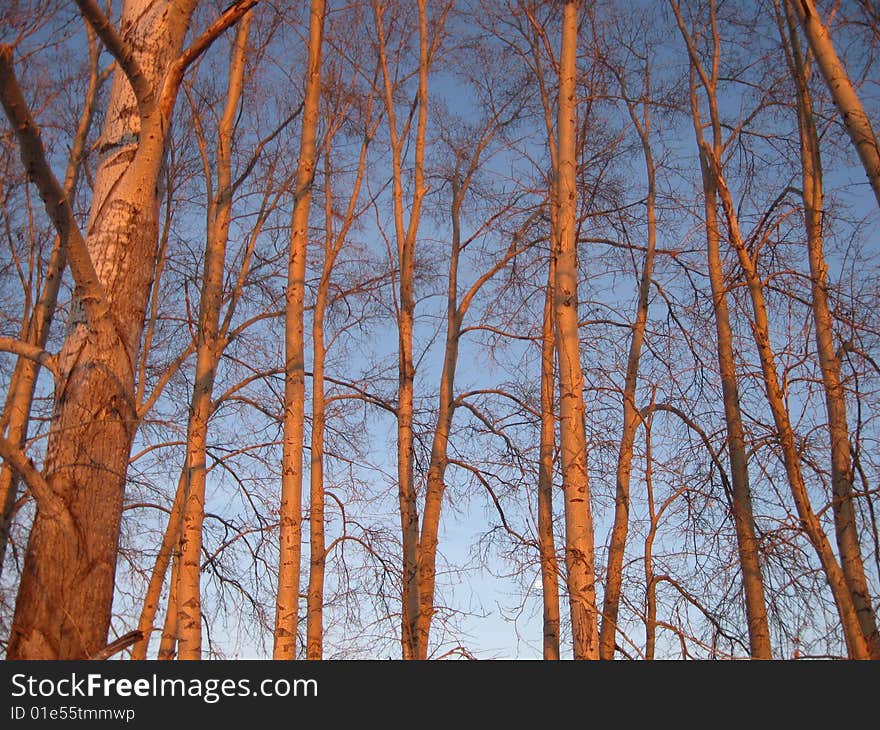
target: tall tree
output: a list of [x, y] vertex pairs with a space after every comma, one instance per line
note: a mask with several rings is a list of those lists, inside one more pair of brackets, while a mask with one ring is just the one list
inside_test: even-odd
[[[217, 191], [213, 194], [209, 163], [205, 170], [208, 183], [207, 230], [198, 318], [195, 376], [190, 407], [180, 520], [180, 562], [176, 589], [178, 657], [185, 660], [200, 659], [202, 626], [201, 601], [202, 532], [204, 519], [207, 464], [208, 424], [214, 406], [212, 398], [217, 369], [223, 346], [220, 328], [220, 321], [226, 254], [234, 193], [231, 161], [233, 134], [242, 94], [252, 13], [247, 13], [239, 23], [230, 58], [226, 102], [218, 125], [217, 144]], [[204, 163], [208, 162], [204, 134], [200, 129], [199, 139]]]
[[333, 189], [333, 142], [350, 113], [350, 104], [358, 91], [342, 86], [335, 104], [327, 104], [328, 127], [323, 146], [324, 172], [324, 225], [323, 258], [315, 299], [312, 323], [312, 421], [310, 451], [310, 498], [309, 520], [310, 564], [308, 576], [306, 654], [308, 659], [320, 660], [323, 656], [325, 581], [327, 554], [325, 523], [325, 438], [327, 426], [326, 363], [327, 357], [326, 318], [328, 309], [332, 303], [332, 278], [336, 262], [361, 211], [360, 198], [367, 165], [367, 152], [381, 119], [373, 119], [374, 86], [367, 95], [361, 124], [362, 137], [349, 199], [337, 229], [335, 221], [339, 216]]
[[403, 157], [405, 147], [409, 141], [411, 116], [401, 130], [395, 103], [395, 78], [390, 64], [386, 21], [387, 3], [379, 0], [374, 5], [385, 106], [392, 157], [392, 189], [394, 228], [396, 240], [398, 276], [396, 298], [398, 341], [397, 463], [398, 495], [402, 542], [402, 593], [401, 638], [403, 659], [416, 659], [421, 653], [418, 643], [419, 597], [419, 570], [418, 565], [419, 521], [413, 466], [413, 413], [415, 366], [413, 355], [413, 334], [415, 310], [414, 279], [416, 245], [424, 198], [427, 192], [425, 181], [425, 153], [428, 116], [428, 79], [433, 54], [440, 39], [445, 11], [432, 39], [429, 38], [427, 0], [418, 0], [418, 88], [414, 105], [416, 128], [412, 177], [413, 189], [408, 222], [405, 214]]
[[842, 62], [835, 49], [829, 29], [822, 21], [812, 0], [786, 0], [798, 15], [817, 64], [839, 111], [846, 129], [863, 165], [867, 177], [880, 206], [880, 146], [868, 116]]
[[309, 233], [309, 213], [316, 162], [316, 145], [321, 85], [321, 64], [325, 10], [324, 0], [312, 0], [310, 4], [307, 78], [295, 188], [294, 207], [292, 218], [285, 314], [285, 375], [281, 496], [279, 511], [279, 570], [273, 657], [280, 660], [296, 659], [302, 530], [302, 497], [305, 406], [304, 315], [306, 259]]
[[556, 344], [559, 366], [559, 419], [565, 516], [565, 555], [574, 659], [598, 659], [598, 629], [595, 585], [594, 542], [587, 460], [587, 447], [578, 319], [578, 276], [576, 222], [577, 204], [576, 108], [578, 11], [579, 0], [567, 0], [564, 6], [559, 71], [557, 134], [558, 138], [558, 169], [556, 185], [557, 227], [553, 253], [556, 260], [554, 291], [554, 310], [556, 326]]
[[[100, 47], [90, 25], [85, 24], [89, 51], [89, 79], [78, 124], [72, 140], [64, 178], [63, 191], [67, 200], [74, 200], [89, 133], [98, 102], [98, 93], [108, 72], [100, 69]], [[24, 449], [40, 363], [32, 359], [20, 356], [10, 381], [0, 423], [4, 435], [17, 449]], [[23, 341], [40, 348], [46, 347], [66, 264], [66, 251], [62, 246], [62, 238], [56, 235], [44, 278], [45, 282], [37, 304], [22, 328]], [[0, 572], [2, 571], [18, 489], [18, 476], [10, 465], [4, 462], [0, 469]]]
[[[678, 2], [670, 0], [681, 33], [687, 46], [691, 67], [690, 103], [695, 135], [699, 150], [703, 188], [707, 245], [707, 258], [715, 323], [717, 354], [721, 381], [732, 486], [731, 510], [734, 521], [743, 580], [751, 654], [758, 659], [771, 659], [771, 648], [764, 587], [760, 564], [759, 546], [756, 535], [739, 391], [735, 366], [732, 330], [720, 246], [720, 236], [717, 204], [718, 180], [708, 155], [720, 155], [722, 146], [721, 131], [717, 110], [717, 89], [720, 61], [720, 40], [717, 30], [714, 1], [710, 6], [712, 53], [711, 69], [707, 72], [700, 60], [691, 35], [686, 28]], [[697, 75], [703, 87], [710, 107], [712, 138], [711, 146], [704, 138], [696, 85]]]
[[68, 257], [78, 296], [68, 323], [68, 333], [59, 358], [59, 377], [43, 475], [53, 508], [46, 510], [40, 504], [30, 535], [7, 655], [11, 658], [86, 658], [100, 653], [106, 642], [113, 593], [117, 546], [128, 457], [137, 422], [134, 398], [134, 374], [158, 238], [158, 183], [172, 111], [183, 73], [220, 33], [237, 20], [256, 0], [234, 4], [185, 51], [181, 51], [196, 0], [176, 4], [130, 0], [122, 8], [121, 31], [116, 30], [92, 0], [79, 0], [80, 9], [117, 62], [101, 138], [102, 160], [95, 177], [91, 213], [85, 241], [79, 234], [68, 203], [50, 169], [32, 127], [19, 125], [23, 153], [31, 157], [27, 166], [62, 237], [68, 237]]
[[556, 415], [554, 406], [555, 360], [553, 313], [553, 287], [555, 278], [554, 257], [550, 256], [542, 321], [540, 389], [541, 421], [539, 441], [539, 461], [537, 487], [538, 517], [537, 521], [542, 589], [542, 646], [543, 658], [549, 660], [560, 660], [559, 568], [555, 545], [553, 498]]
[[630, 99], [622, 71], [612, 66], [612, 71], [617, 78], [628, 114], [641, 142], [647, 179], [646, 212], [647, 244], [640, 277], [635, 320], [632, 325], [632, 336], [628, 353], [623, 395], [623, 428], [618, 454], [616, 478], [615, 513], [607, 564], [599, 650], [601, 659], [608, 660], [614, 658], [622, 578], [622, 569], [629, 525], [630, 487], [635, 438], [641, 419], [636, 399], [641, 352], [648, 318], [649, 296], [656, 252], [657, 225], [656, 216], [656, 167], [652, 150], [650, 104], [651, 95], [650, 66], [646, 63], [640, 115], [638, 101]]
[[880, 658], [880, 638], [861, 553], [854, 503], [853, 484], [854, 479], [847, 419], [846, 399], [840, 374], [841, 366], [834, 343], [833, 320], [829, 303], [828, 265], [824, 255], [823, 228], [824, 203], [822, 168], [819, 140], [809, 85], [809, 62], [801, 48], [790, 6], [785, 4], [785, 26], [777, 2], [777, 13], [788, 65], [795, 82], [802, 183], [801, 188], [810, 272], [812, 316], [824, 392], [831, 452], [831, 478], [836, 539], [842, 568], [855, 605], [862, 631], [868, 642], [873, 658]]

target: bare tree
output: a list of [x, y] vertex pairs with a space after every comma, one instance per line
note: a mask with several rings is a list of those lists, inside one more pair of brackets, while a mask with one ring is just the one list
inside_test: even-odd
[[584, 420], [583, 377], [580, 361], [580, 344], [578, 328], [578, 276], [576, 238], [576, 77], [576, 63], [579, 1], [567, 0], [564, 9], [559, 69], [557, 178], [556, 187], [557, 226], [553, 252], [555, 258], [554, 307], [556, 327], [556, 344], [559, 366], [559, 417], [563, 483], [565, 498], [565, 557], [575, 659], [598, 659], [598, 629], [595, 585], [594, 544], [587, 459], [587, 445]]
[[[80, 10], [118, 62], [102, 134], [103, 159], [95, 180], [91, 216], [86, 241], [78, 233], [69, 205], [49, 168], [33, 126], [21, 121], [16, 126], [32, 180], [40, 187], [50, 216], [67, 242], [68, 259], [77, 287], [78, 302], [68, 323], [69, 333], [59, 357], [60, 368], [53, 420], [44, 471], [50, 510], [39, 509], [31, 532], [7, 656], [25, 658], [85, 658], [100, 652], [106, 641], [114, 583], [116, 551], [128, 454], [137, 422], [134, 401], [134, 372], [158, 235], [157, 181], [162, 167], [167, 130], [183, 72], [216, 38], [255, 2], [236, 3], [181, 54], [194, 2], [171, 6], [133, 1], [125, 6], [121, 34], [116, 31], [94, 2], [82, 0]], [[6, 111], [22, 120], [28, 114], [21, 104], [9, 103]], [[3, 77], [14, 84], [10, 73]]]
[[321, 59], [325, 10], [323, 0], [312, 0], [310, 5], [308, 69], [295, 192], [295, 202], [292, 222], [285, 325], [285, 367], [284, 430], [279, 540], [280, 557], [273, 658], [278, 659], [292, 659], [296, 657], [302, 531], [303, 436], [305, 412], [304, 324], [303, 320], [309, 213], [316, 161], [316, 144], [321, 82]]
[[864, 167], [869, 182], [880, 206], [880, 146], [869, 119], [845, 68], [835, 49], [828, 27], [823, 23], [812, 0], [786, 0], [787, 6], [792, 7], [799, 17], [816, 62], [840, 113], [845, 127]]

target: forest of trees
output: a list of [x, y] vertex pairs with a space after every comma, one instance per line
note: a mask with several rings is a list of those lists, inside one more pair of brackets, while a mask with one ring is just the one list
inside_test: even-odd
[[0, 388], [3, 394], [0, 436], [0, 644], [7, 659], [210, 658], [880, 659], [880, 238], [880, 9], [874, 0], [235, 0], [16, 0], [0, 5]]

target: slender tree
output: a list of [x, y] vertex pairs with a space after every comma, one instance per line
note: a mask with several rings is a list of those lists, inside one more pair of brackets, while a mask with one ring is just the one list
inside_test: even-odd
[[310, 4], [307, 78], [296, 179], [292, 222], [285, 310], [285, 376], [281, 497], [279, 509], [279, 571], [273, 657], [280, 660], [296, 658], [302, 533], [302, 496], [305, 405], [304, 314], [306, 260], [309, 231], [309, 213], [316, 162], [316, 144], [321, 84], [321, 61], [325, 8], [324, 0], [312, 0]]
[[[213, 194], [209, 165], [205, 165], [209, 196], [202, 284], [199, 303], [195, 374], [189, 417], [180, 520], [180, 551], [177, 593], [177, 620], [178, 658], [186, 660], [200, 659], [202, 626], [201, 603], [202, 532], [205, 512], [205, 501], [208, 424], [213, 408], [212, 395], [222, 348], [220, 322], [226, 254], [232, 209], [233, 189], [231, 158], [234, 128], [242, 94], [252, 13], [247, 13], [239, 23], [230, 58], [226, 102], [218, 125], [217, 142], [217, 191]], [[206, 140], [202, 131], [199, 138], [203, 159], [207, 162]]]
[[612, 66], [612, 71], [617, 78], [630, 119], [639, 136], [644, 156], [647, 180], [646, 210], [647, 244], [640, 277], [635, 320], [633, 324], [625, 376], [623, 395], [623, 427], [618, 455], [616, 477], [615, 512], [607, 565], [599, 649], [601, 660], [614, 659], [615, 644], [622, 580], [622, 569], [629, 524], [630, 487], [635, 436], [641, 420], [636, 398], [641, 353], [648, 319], [649, 297], [656, 252], [657, 225], [656, 216], [656, 167], [652, 150], [650, 104], [651, 95], [650, 68], [646, 63], [640, 115], [637, 102], [629, 98], [622, 72]]
[[869, 118], [842, 62], [835, 49], [829, 29], [822, 21], [812, 0], [785, 0], [798, 15], [817, 64], [839, 111], [846, 129], [863, 165], [868, 180], [880, 206], [880, 147]]
[[436, 29], [433, 42], [429, 39], [427, 5], [426, 0], [418, 1], [419, 50], [418, 71], [418, 89], [415, 102], [416, 132], [414, 141], [413, 188], [408, 222], [405, 214], [403, 157], [405, 145], [409, 142], [410, 123], [409, 119], [401, 130], [395, 103], [395, 81], [389, 59], [386, 19], [387, 5], [381, 0], [374, 3], [379, 57], [382, 74], [385, 114], [387, 119], [392, 157], [392, 189], [394, 226], [397, 248], [397, 279], [396, 306], [398, 338], [397, 464], [399, 509], [402, 541], [402, 592], [401, 637], [403, 659], [416, 659], [422, 654], [418, 645], [419, 595], [419, 562], [418, 558], [419, 520], [413, 468], [413, 411], [415, 366], [413, 356], [413, 334], [415, 307], [414, 286], [415, 252], [423, 201], [427, 191], [425, 180], [425, 154], [428, 113], [428, 80], [431, 61], [442, 27]]
[[[686, 28], [677, 2], [671, 0], [680, 32], [686, 43], [691, 65], [690, 103], [694, 129], [699, 150], [704, 200], [708, 266], [715, 323], [717, 355], [721, 379], [732, 487], [731, 509], [735, 527], [743, 580], [751, 653], [754, 658], [771, 659], [771, 648], [764, 587], [760, 564], [759, 546], [756, 535], [739, 391], [735, 367], [732, 331], [721, 254], [717, 204], [718, 182], [708, 155], [720, 154], [722, 143], [717, 111], [717, 89], [720, 59], [720, 41], [715, 23], [714, 2], [710, 5], [712, 32], [712, 69], [707, 72], [700, 61], [691, 36]], [[711, 144], [704, 140], [696, 88], [696, 75], [702, 83], [711, 111], [713, 137]]]
[[559, 366], [559, 414], [563, 485], [565, 504], [565, 555], [574, 659], [598, 659], [598, 629], [595, 584], [594, 544], [587, 459], [587, 447], [578, 319], [578, 276], [576, 234], [577, 163], [576, 152], [576, 67], [579, 1], [567, 0], [564, 7], [560, 56], [557, 130], [558, 140], [558, 172], [556, 184], [557, 228], [553, 254], [555, 258], [554, 309], [556, 328], [556, 344]]
[[834, 343], [833, 320], [829, 303], [828, 265], [825, 259], [822, 220], [824, 213], [822, 167], [819, 141], [809, 84], [809, 63], [801, 48], [792, 12], [786, 2], [784, 26], [781, 11], [777, 2], [777, 14], [789, 69], [795, 81], [802, 182], [801, 188], [810, 272], [812, 316], [824, 392], [830, 442], [833, 507], [837, 544], [845, 577], [852, 594], [862, 631], [870, 646], [872, 658], [880, 658], [880, 639], [860, 548], [853, 498], [853, 473], [847, 418], [846, 400], [840, 373], [841, 367]]

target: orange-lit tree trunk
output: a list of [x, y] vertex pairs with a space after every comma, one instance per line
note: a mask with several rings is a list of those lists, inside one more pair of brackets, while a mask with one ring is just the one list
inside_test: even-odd
[[326, 351], [324, 326], [334, 265], [346, 241], [349, 231], [357, 219], [357, 208], [366, 167], [368, 147], [379, 123], [372, 121], [373, 94], [367, 100], [363, 135], [355, 178], [346, 211], [339, 230], [335, 232], [333, 224], [334, 216], [331, 161], [332, 141], [341, 119], [329, 120], [332, 129], [328, 131], [324, 147], [325, 165], [324, 211], [325, 225], [324, 258], [315, 300], [312, 329], [313, 358], [312, 419], [310, 461], [310, 501], [309, 518], [310, 540], [310, 564], [307, 593], [306, 659], [319, 660], [323, 658], [323, 617], [324, 585], [327, 551], [325, 537], [324, 441], [326, 425], [325, 369]]
[[[81, 11], [118, 63], [101, 137], [102, 160], [96, 173], [87, 237], [81, 237], [63, 191], [49, 168], [34, 126], [16, 125], [26, 169], [39, 190], [52, 220], [67, 245], [68, 259], [76, 287], [67, 336], [58, 360], [58, 377], [44, 473], [48, 491], [37, 499], [38, 510], [30, 536], [7, 653], [8, 658], [82, 658], [99, 655], [105, 644], [113, 593], [117, 546], [128, 457], [137, 422], [134, 376], [158, 240], [158, 181], [164, 160], [166, 137], [180, 82], [187, 67], [205, 51], [216, 37], [237, 20], [256, 0], [233, 4], [181, 54], [181, 50], [195, 2], [168, 3], [130, 0], [122, 5], [122, 33], [116, 31], [93, 0], [77, 0]], [[9, 86], [16, 84], [11, 74], [4, 74], [4, 106]]]
[[[736, 253], [745, 278], [752, 306], [751, 328], [759, 356], [765, 392], [772, 415], [790, 489], [804, 530], [817, 553], [837, 605], [849, 654], [854, 658], [868, 658], [869, 652], [865, 638], [862, 634], [852, 597], [849, 592], [844, 575], [818, 518], [812, 508], [800, 464], [800, 457], [776, 370], [775, 355], [771, 346], [768, 314], [761, 279], [740, 232], [737, 212], [729, 189], [723, 176], [721, 160], [721, 126], [717, 95], [718, 63], [720, 43], [712, 4], [712, 28], [714, 44], [713, 68], [711, 78], [699, 63], [696, 52], [675, 5], [679, 26], [686, 41], [694, 70], [699, 75], [709, 103], [710, 123], [713, 133], [712, 146], [702, 139], [702, 129], [696, 104], [695, 86], [692, 82], [692, 103], [695, 129], [700, 150], [707, 198], [719, 197], [728, 226], [730, 242]], [[752, 650], [755, 655], [755, 643], [752, 632], [752, 614], [748, 613]], [[734, 482], [734, 498], [736, 502], [736, 482]], [[744, 579], [748, 576], [744, 565]], [[749, 608], [747, 592], [747, 613]]]
[[[118, 60], [101, 139], [102, 160], [96, 174], [83, 262], [69, 257], [79, 293], [68, 324], [68, 334], [59, 357], [60, 370], [44, 471], [53, 494], [65, 505], [73, 524], [47, 516], [39, 507], [30, 536], [7, 653], [8, 658], [54, 659], [91, 657], [104, 647], [110, 619], [117, 546], [128, 456], [136, 424], [134, 373], [158, 237], [157, 183], [164, 157], [165, 140], [174, 99], [185, 64], [176, 64], [195, 2], [172, 3], [131, 0], [123, 5], [121, 36], [103, 21], [96, 4], [81, 0], [83, 11]], [[84, 287], [84, 272], [97, 275]], [[67, 205], [45, 199], [48, 205]]]
[[[853, 499], [853, 471], [847, 422], [845, 395], [840, 376], [840, 361], [834, 347], [833, 321], [828, 300], [828, 268], [823, 251], [822, 219], [823, 215], [823, 188], [820, 150], [809, 87], [809, 64], [802, 51], [790, 9], [786, 4], [789, 37], [788, 58], [797, 91], [797, 104], [802, 173], [802, 194], [811, 280], [812, 309], [818, 355], [825, 397], [831, 452], [831, 476], [836, 537], [842, 568], [856, 607], [862, 631], [868, 642], [872, 657], [880, 660], [880, 639], [860, 548]], [[780, 31], [785, 42], [785, 30], [780, 26]]]
[[[760, 567], [759, 544], [756, 536], [738, 385], [736, 376], [732, 332], [720, 248], [717, 202], [717, 179], [706, 156], [706, 150], [721, 150], [720, 126], [713, 125], [713, 147], [703, 140], [703, 127], [699, 111], [695, 73], [700, 75], [714, 119], [717, 100], [714, 90], [717, 86], [720, 44], [717, 32], [713, 33], [713, 52], [711, 73], [707, 73], [701, 64], [676, 2], [672, 2], [679, 28], [688, 48], [691, 65], [691, 80], [690, 99], [694, 129], [699, 150], [703, 186], [707, 243], [707, 260], [715, 320], [716, 343], [721, 381], [731, 478], [731, 512], [733, 517], [742, 572], [751, 655], [758, 659], [771, 659], [771, 647], [763, 580]], [[713, 32], [715, 18], [713, 4], [712, 9]]]
[[564, 9], [560, 58], [557, 132], [558, 144], [558, 168], [556, 194], [557, 228], [553, 254], [556, 258], [556, 274], [554, 288], [554, 309], [559, 370], [559, 414], [563, 485], [565, 508], [565, 554], [574, 659], [598, 659], [597, 610], [595, 588], [594, 543], [587, 461], [587, 448], [578, 321], [578, 275], [576, 237], [577, 192], [576, 187], [576, 62], [579, 1], [567, 0]]
[[539, 465], [537, 489], [538, 521], [537, 519], [542, 589], [542, 634], [543, 658], [547, 660], [558, 660], [560, 656], [559, 566], [556, 551], [553, 521], [553, 484], [556, 416], [554, 406], [554, 385], [555, 381], [554, 358], [553, 296], [555, 275], [554, 256], [549, 261], [542, 326], [541, 351], [541, 420], [539, 450]]
[[413, 190], [408, 223], [404, 223], [403, 152], [408, 136], [409, 122], [401, 133], [395, 111], [394, 89], [395, 81], [389, 65], [385, 21], [386, 3], [380, 0], [374, 3], [380, 61], [392, 156], [392, 189], [398, 269], [397, 311], [398, 351], [397, 455], [398, 493], [402, 543], [402, 598], [401, 633], [402, 655], [404, 659], [416, 659], [420, 654], [418, 643], [419, 589], [418, 581], [419, 520], [413, 468], [413, 404], [415, 367], [413, 357], [413, 333], [415, 302], [413, 284], [416, 242], [424, 197], [427, 191], [424, 179], [425, 138], [427, 126], [428, 76], [432, 50], [429, 46], [426, 0], [418, 0], [419, 36], [419, 55], [416, 136], [414, 142]]
[[[146, 659], [154, 619], [160, 603], [162, 589], [170, 561], [179, 559], [181, 517], [184, 500], [186, 470], [183, 470], [180, 477], [166, 527], [155, 561], [143, 602], [138, 624], [142, 637], [132, 648], [131, 659], [136, 660]], [[171, 638], [176, 646], [176, 602], [177, 588], [176, 577], [178, 572], [175, 568], [173, 581], [168, 601], [168, 610], [175, 612], [175, 628]]]
[[[599, 651], [601, 660], [614, 659], [616, 630], [622, 583], [622, 569], [629, 524], [630, 485], [635, 437], [641, 419], [635, 399], [637, 387], [640, 356], [647, 322], [650, 286], [653, 273], [656, 244], [656, 190], [655, 167], [650, 140], [649, 90], [648, 73], [646, 68], [646, 99], [643, 105], [643, 117], [639, 119], [634, 102], [626, 98], [628, 112], [642, 144], [647, 176], [646, 220], [647, 226], [647, 247], [640, 277], [636, 317], [633, 324], [623, 392], [623, 428], [618, 454], [616, 482], [615, 512], [608, 558]], [[617, 74], [625, 98], [627, 93], [621, 75]]]
[[[39, 368], [36, 361], [20, 356], [11, 377], [0, 421], [0, 431], [9, 441], [20, 449], [24, 449], [27, 438], [28, 424]], [[99, 70], [100, 49], [90, 26], [86, 25], [89, 47], [89, 78], [82, 110], [70, 149], [63, 186], [64, 196], [71, 201], [75, 194], [88, 134], [91, 127], [99, 92], [104, 76]], [[42, 349], [46, 345], [66, 262], [66, 253], [60, 236], [56, 236], [44, 277], [45, 282], [38, 301], [28, 321], [22, 325], [21, 340]], [[0, 574], [1, 574], [18, 491], [18, 475], [5, 461], [0, 467], [0, 558]]]
[[855, 605], [843, 572], [817, 516], [812, 508], [800, 464], [800, 456], [778, 378], [774, 354], [770, 342], [769, 321], [760, 277], [742, 238], [732, 197], [721, 172], [720, 164], [712, 149], [705, 145], [704, 156], [722, 202], [729, 229], [731, 243], [736, 251], [747, 283], [754, 316], [750, 322], [760, 360], [766, 397], [772, 414], [788, 480], [802, 526], [818, 555], [836, 602], [848, 650], [852, 659], [870, 659], [869, 647], [860, 625]]
[[197, 134], [204, 161], [209, 197], [207, 212], [207, 235], [199, 309], [196, 354], [196, 368], [188, 422], [183, 498], [180, 513], [180, 550], [177, 592], [177, 624], [178, 658], [185, 660], [201, 659], [201, 598], [200, 585], [202, 542], [205, 500], [208, 423], [213, 410], [212, 397], [214, 384], [223, 344], [219, 332], [226, 254], [232, 207], [232, 166], [231, 157], [234, 128], [243, 89], [248, 40], [252, 15], [248, 13], [239, 24], [230, 59], [226, 103], [218, 125], [216, 194], [212, 194], [211, 174], [204, 133], [197, 125]]
[[304, 338], [304, 302], [309, 213], [316, 160], [316, 145], [321, 79], [321, 58], [325, 12], [325, 0], [310, 0], [308, 65], [292, 221], [285, 314], [285, 377], [281, 495], [279, 510], [279, 570], [273, 657], [278, 660], [295, 659], [297, 646], [302, 526], [302, 496], [305, 399]]
[[[556, 258], [552, 250], [549, 259], [542, 327], [541, 354], [541, 424], [539, 441], [538, 504], [538, 540], [541, 569], [542, 595], [542, 635], [543, 659], [558, 660], [560, 656], [559, 568], [553, 524], [553, 491], [555, 439], [557, 416], [554, 403], [555, 371], [555, 316], [554, 293], [556, 274]], [[541, 39], [546, 37], [545, 30], [528, 5], [518, 4], [525, 13], [533, 32], [527, 37], [534, 76], [539, 90], [551, 164], [551, 181], [548, 188], [551, 248], [556, 245], [558, 208], [555, 187], [558, 174], [558, 149], [553, 121], [553, 106], [541, 56]]]
[[863, 165], [867, 177], [880, 206], [880, 149], [877, 138], [869, 119], [842, 62], [836, 52], [828, 28], [823, 24], [812, 0], [785, 0], [792, 6], [799, 17], [809, 44], [821, 73], [830, 91], [843, 120], [846, 129]]

